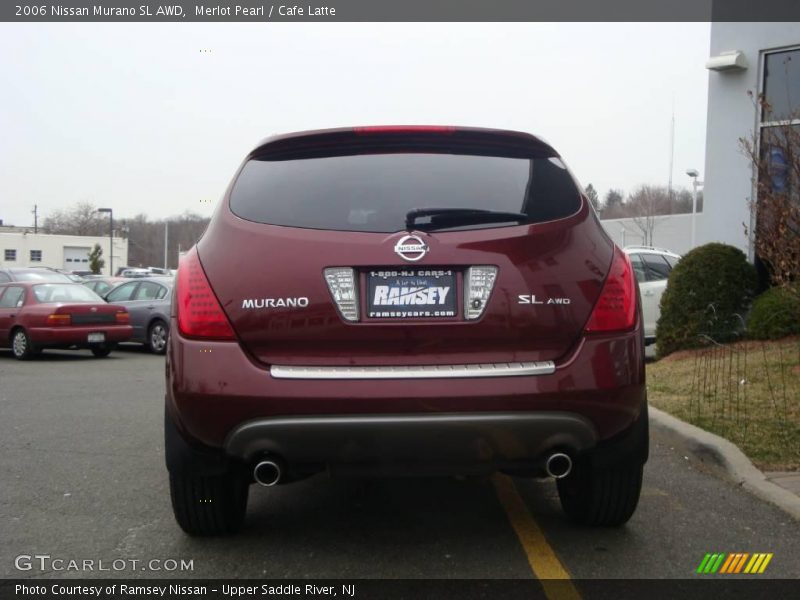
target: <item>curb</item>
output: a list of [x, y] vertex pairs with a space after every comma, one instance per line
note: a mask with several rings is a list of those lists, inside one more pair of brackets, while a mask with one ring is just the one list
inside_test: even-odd
[[690, 444], [690, 450], [702, 459], [708, 459], [710, 454], [737, 484], [754, 495], [782, 509], [796, 519], [800, 521], [800, 497], [772, 482], [758, 469], [753, 464], [735, 444], [721, 437], [685, 422], [650, 405], [649, 412], [651, 421], [659, 427], [682, 438]]

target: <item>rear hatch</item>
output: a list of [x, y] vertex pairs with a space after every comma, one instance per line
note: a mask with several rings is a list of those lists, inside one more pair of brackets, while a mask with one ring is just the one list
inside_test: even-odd
[[613, 247], [564, 164], [550, 146], [527, 134], [491, 130], [401, 127], [322, 131], [277, 138], [262, 145], [247, 157], [197, 249], [207, 276], [241, 343], [256, 360], [266, 364], [359, 366], [494, 363], [558, 360], [577, 343], [598, 296], [611, 261]]

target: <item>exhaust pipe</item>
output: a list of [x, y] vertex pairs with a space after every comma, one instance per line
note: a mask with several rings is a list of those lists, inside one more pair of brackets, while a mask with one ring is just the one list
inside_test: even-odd
[[253, 473], [255, 481], [262, 486], [269, 487], [276, 485], [280, 480], [283, 474], [283, 471], [278, 461], [267, 459], [256, 464]]
[[571, 457], [564, 453], [557, 452], [550, 455], [546, 460], [545, 465], [545, 469], [548, 475], [556, 479], [560, 479], [569, 475], [573, 466]]

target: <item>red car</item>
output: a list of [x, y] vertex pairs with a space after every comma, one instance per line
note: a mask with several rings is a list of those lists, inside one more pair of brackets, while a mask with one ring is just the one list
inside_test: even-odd
[[239, 528], [245, 516], [249, 483], [273, 486], [323, 471], [336, 475], [436, 475], [504, 473], [555, 477], [563, 509], [572, 520], [591, 525], [622, 525], [635, 511], [649, 449], [642, 321], [638, 290], [629, 259], [609, 238], [575, 179], [551, 146], [527, 133], [471, 128], [404, 126], [326, 130], [284, 135], [264, 141], [246, 157], [199, 243], [185, 255], [178, 271], [168, 351], [165, 434], [172, 503], [177, 522], [188, 534], [226, 534]]
[[0, 284], [0, 344], [11, 346], [14, 357], [20, 360], [29, 360], [45, 348], [89, 348], [96, 357], [107, 357], [117, 343], [129, 340], [132, 335], [128, 312], [124, 307], [109, 304], [83, 285], [76, 283], [38, 283], [25, 281]]

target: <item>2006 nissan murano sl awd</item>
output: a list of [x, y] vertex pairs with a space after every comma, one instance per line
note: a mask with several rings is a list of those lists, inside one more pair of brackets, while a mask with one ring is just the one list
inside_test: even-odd
[[183, 257], [178, 271], [166, 370], [165, 440], [173, 509], [178, 524], [191, 535], [231, 533], [243, 525], [250, 483], [274, 486], [326, 470], [333, 475], [480, 475], [498, 471], [516, 476], [554, 476], [566, 516], [589, 525], [621, 525], [630, 518], [638, 502], [648, 442], [642, 323], [637, 287], [628, 258], [609, 238], [573, 176], [552, 147], [530, 134], [488, 129], [428, 126], [384, 126], [304, 132], [269, 138], [246, 157], [199, 243]]

